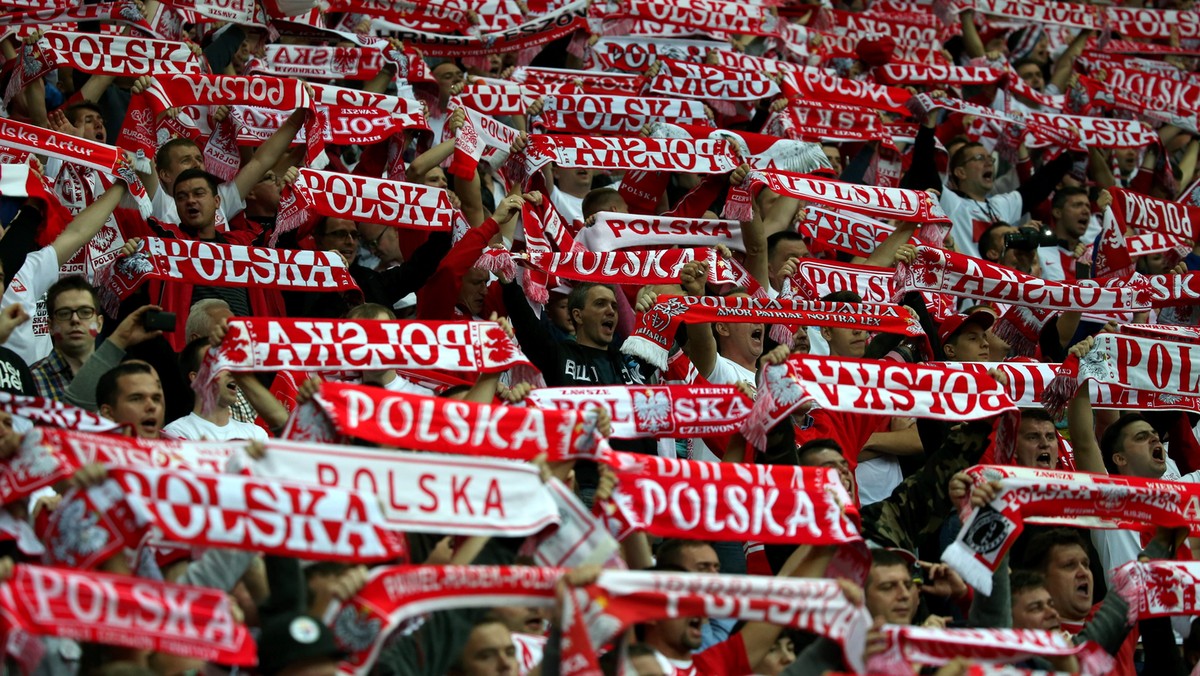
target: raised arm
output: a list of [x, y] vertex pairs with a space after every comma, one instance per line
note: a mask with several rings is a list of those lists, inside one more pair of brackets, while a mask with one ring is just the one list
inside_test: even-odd
[[[716, 366], [718, 352], [716, 340], [709, 323], [692, 323], [687, 324], [688, 341], [684, 347], [684, 351], [701, 376], [708, 377]], [[708, 263], [701, 261], [691, 261], [683, 267], [680, 274], [683, 291], [690, 296], [704, 296], [706, 280], [708, 275]]]
[[[1080, 386], [1068, 409], [1068, 425], [1077, 469], [1081, 471], [1103, 474], [1107, 472], [1095, 432], [1095, 424], [1089, 389], [1086, 383]], [[1090, 337], [1071, 347], [1070, 354], [1075, 355], [1081, 359], [1088, 353], [1094, 339]]]
[[304, 117], [308, 112], [304, 109], [296, 109], [270, 138], [260, 146], [251, 158], [235, 177], [234, 182], [242, 198], [246, 197], [268, 171], [274, 168], [288, 150], [296, 135], [303, 126]]
[[70, 222], [65, 229], [52, 243], [60, 265], [65, 264], [84, 246], [90, 242], [98, 233], [126, 193], [127, 187], [123, 181], [117, 180], [114, 184], [92, 203], [78, 213]]

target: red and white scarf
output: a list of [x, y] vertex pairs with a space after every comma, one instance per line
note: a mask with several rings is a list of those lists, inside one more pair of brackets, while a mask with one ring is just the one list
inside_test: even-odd
[[441, 321], [437, 322], [339, 319], [321, 320], [246, 318], [229, 320], [227, 332], [219, 348], [209, 350], [193, 383], [196, 393], [207, 401], [213, 396], [212, 385], [221, 371], [248, 372], [274, 370], [309, 371], [411, 369], [437, 369], [468, 373], [489, 373], [506, 370], [514, 365], [529, 363], [519, 348], [497, 323], [476, 321]]
[[[77, 640], [173, 654], [226, 665], [249, 666], [256, 664], [256, 645], [246, 627], [234, 617], [229, 596], [222, 591], [146, 580], [133, 577], [20, 564], [14, 568], [12, 578], [0, 587], [0, 611], [8, 629], [9, 651], [29, 640], [28, 636], [57, 636]], [[23, 653], [32, 647], [27, 645], [17, 651]]]
[[336, 429], [349, 435], [388, 447], [474, 455], [490, 458], [528, 460], [545, 453], [550, 461], [595, 457], [597, 450], [596, 418], [594, 412], [556, 411], [496, 404], [481, 404], [391, 391], [380, 388], [326, 381], [315, 401]]
[[1168, 77], [1138, 69], [1110, 66], [1105, 69], [1105, 84], [1124, 97], [1151, 109], [1168, 112], [1186, 117], [1193, 113], [1200, 105], [1200, 83], [1184, 82]]
[[1174, 616], [1200, 616], [1200, 601], [1194, 591], [1200, 584], [1200, 561], [1177, 561], [1157, 560], [1141, 562], [1135, 560], [1122, 565], [1113, 572], [1113, 586], [1129, 605], [1129, 618], [1131, 622], [1150, 618]]
[[110, 467], [107, 474], [123, 488], [129, 502], [153, 514], [155, 524], [166, 541], [210, 547], [240, 549], [312, 560], [376, 562], [407, 558], [408, 548], [403, 533], [390, 528], [374, 495], [352, 490], [226, 474], [200, 474], [187, 471], [141, 467]]
[[801, 355], [791, 355], [785, 363], [764, 367], [753, 411], [747, 420], [743, 436], [758, 448], [764, 447], [768, 431], [802, 404], [813, 404], [825, 410], [862, 414], [961, 421], [988, 418], [1017, 408], [1002, 386], [987, 374], [972, 373], [930, 365], [862, 359]]
[[1073, 150], [1084, 151], [1091, 147], [1104, 148], [1138, 148], [1159, 143], [1158, 136], [1151, 127], [1138, 120], [1121, 120], [1108, 118], [1057, 114], [1029, 111], [1023, 117], [1028, 129], [1042, 143], [1030, 144], [1035, 147], [1048, 146], [1064, 147], [1061, 142], [1064, 138], [1070, 141], [1065, 147]]
[[548, 96], [543, 99], [543, 111], [533, 122], [535, 128], [555, 133], [637, 135], [642, 127], [653, 122], [666, 121], [690, 124], [706, 124], [709, 120], [701, 102], [669, 98], [582, 94]]
[[584, 413], [598, 407], [608, 411], [611, 421], [613, 438], [681, 438], [728, 434], [737, 431], [751, 410], [752, 402], [731, 385], [660, 385], [643, 387], [611, 386], [545, 388], [534, 389], [526, 399], [530, 404], [541, 409]]
[[327, 84], [312, 83], [308, 85], [314, 90], [316, 102], [323, 105], [342, 108], [371, 109], [388, 113], [398, 120], [406, 129], [428, 129], [428, 124], [423, 106], [420, 102], [412, 99], [355, 89], [345, 88]]
[[883, 651], [872, 655], [867, 662], [867, 668], [876, 673], [906, 673], [913, 669], [913, 664], [941, 666], [959, 658], [967, 658], [973, 663], [1015, 663], [1038, 657], [1048, 658], [1078, 656], [1081, 662], [1081, 674], [1088, 676], [1101, 676], [1112, 669], [1113, 659], [1093, 642], [1075, 645], [1059, 631], [1024, 629], [933, 628], [913, 626], [888, 625], [882, 628], [888, 647]]
[[77, 164], [123, 180], [143, 217], [149, 216], [151, 212], [150, 200], [140, 180], [120, 148], [69, 134], [50, 130], [9, 119], [0, 119], [0, 147], [57, 158], [66, 163]]
[[628, 18], [696, 30], [704, 34], [714, 35], [735, 34], [769, 36], [779, 36], [779, 20], [775, 10], [771, 7], [717, 0], [688, 0], [673, 2], [663, 2], [659, 0], [628, 0], [607, 13], [599, 12], [606, 18]]
[[995, 84], [1006, 76], [1005, 71], [987, 67], [973, 66], [931, 65], [916, 63], [892, 62], [874, 70], [874, 76], [884, 84], [895, 85], [928, 85], [941, 86], [984, 85]]
[[[405, 131], [405, 125], [394, 116], [384, 111], [370, 108], [360, 108], [321, 106], [317, 112], [328, 120], [323, 126], [325, 142], [340, 145], [370, 145], [387, 140]], [[230, 109], [229, 118], [234, 125], [238, 145], [261, 145], [280, 129], [288, 117], [287, 113], [256, 107], [236, 106]], [[302, 128], [295, 138], [295, 143], [306, 144], [306, 133]]]
[[840, 263], [809, 258], [799, 260], [796, 273], [786, 280], [781, 295], [817, 300], [831, 293], [842, 291], [854, 291], [868, 303], [891, 303], [896, 296], [893, 269], [874, 266]]
[[1078, 388], [1088, 381], [1119, 386], [1123, 388], [1158, 393], [1158, 399], [1194, 397], [1200, 396], [1200, 346], [1157, 339], [1105, 333], [1097, 336], [1091, 349], [1082, 360], [1073, 355], [1068, 356], [1057, 371], [1054, 379], [1044, 393], [1042, 403], [1053, 413], [1062, 413]]
[[446, 231], [452, 230], [455, 210], [445, 189], [398, 181], [310, 169], [300, 169], [298, 180], [282, 193], [275, 236], [310, 225], [323, 216], [425, 230]]
[[893, 227], [883, 222], [856, 214], [846, 213], [836, 213], [816, 207], [808, 207], [804, 219], [798, 225], [798, 231], [814, 244], [810, 249], [826, 248], [856, 256], [868, 257], [894, 231]]
[[[1034, 523], [1033, 517], [1055, 519], [1060, 525], [1065, 517], [1074, 527], [1130, 529], [1149, 532], [1158, 527], [1187, 527], [1194, 533], [1200, 531], [1200, 519], [1189, 506], [1200, 492], [1196, 485], [1153, 479], [985, 466], [971, 469], [979, 481], [999, 477], [1001, 488], [994, 500], [984, 506], [972, 509], [955, 541], [943, 552], [942, 560], [952, 566], [969, 585], [986, 594], [992, 593], [992, 574], [1027, 522]], [[1024, 477], [1012, 476], [1014, 470], [1021, 470]]]
[[519, 65], [527, 65], [536, 51], [531, 48], [541, 47], [573, 33], [587, 28], [586, 13], [588, 4], [586, 0], [576, 0], [561, 7], [531, 18], [523, 23], [503, 30], [488, 32], [473, 32], [469, 35], [458, 35], [413, 29], [381, 19], [374, 21], [373, 26], [379, 30], [386, 31], [406, 44], [418, 48], [425, 56], [442, 57], [485, 57], [495, 54], [519, 53]]
[[556, 586], [564, 573], [563, 569], [517, 566], [406, 566], [378, 567], [372, 570], [366, 584], [349, 600], [332, 604], [325, 618], [339, 647], [348, 655], [339, 666], [342, 673], [364, 676], [370, 671], [388, 636], [408, 622], [410, 631], [417, 629], [410, 622], [425, 614], [446, 610], [478, 607], [481, 597], [501, 606], [550, 608], [554, 606]]
[[576, 241], [591, 251], [606, 251], [637, 248], [656, 248], [676, 246], [687, 247], [713, 247], [723, 244], [732, 250], [744, 251], [740, 222], [728, 220], [630, 214], [611, 212], [597, 212], [593, 224], [583, 229], [576, 237]]
[[[866, 186], [810, 177], [778, 170], [755, 170], [750, 172], [740, 189], [756, 195], [764, 187], [779, 195], [859, 213], [882, 220], [893, 219], [910, 222], [927, 223], [933, 222], [950, 223], [949, 219], [942, 210], [934, 196], [926, 192], [906, 189]], [[741, 221], [748, 220], [749, 201], [738, 202], [734, 213], [729, 213], [736, 200], [732, 196], [726, 207], [726, 216]]]
[[782, 323], [792, 326], [825, 326], [860, 329], [916, 336], [924, 335], [919, 323], [907, 309], [895, 305], [838, 303], [784, 299], [766, 300], [744, 297], [725, 297], [705, 296], [697, 297], [660, 295], [652, 309], [639, 315], [637, 327], [621, 348], [623, 353], [635, 356], [661, 369], [666, 369], [668, 349], [681, 323], [735, 322], [740, 323]]
[[[45, 178], [23, 161], [15, 164], [0, 164], [0, 195], [9, 198], [26, 198], [40, 201], [44, 206], [43, 224], [37, 229], [36, 243], [43, 247], [52, 243], [57, 236], [63, 232], [72, 219], [72, 212], [63, 205], [55, 191], [48, 186]], [[69, 164], [63, 169], [73, 169]], [[63, 176], [68, 172], [64, 171], [59, 177]]]
[[516, 259], [531, 267], [559, 278], [605, 284], [625, 284], [636, 285], [677, 283], [683, 267], [692, 261], [704, 260], [709, 262], [709, 281], [715, 284], [735, 284], [739, 282], [732, 267], [712, 248], [700, 248], [597, 252], [588, 251], [552, 252], [530, 252]]
[[[603, 571], [596, 583], [574, 591], [574, 600], [581, 605], [576, 621], [586, 620], [592, 648], [604, 645], [618, 633], [635, 624], [662, 619], [681, 617], [725, 618], [748, 621], [768, 621], [830, 638], [842, 647], [846, 663], [857, 673], [865, 673], [861, 657], [871, 619], [865, 608], [849, 603], [836, 580], [769, 577], [765, 576], [637, 571]], [[588, 659], [583, 653], [587, 644], [580, 630], [564, 650], [563, 664], [580, 664]]]
[[[493, 168], [498, 168], [506, 160], [512, 145], [519, 136], [521, 132], [514, 128], [499, 122], [492, 117], [460, 105], [458, 99], [452, 99], [449, 106], [450, 113], [462, 107], [466, 115], [463, 125], [455, 136], [455, 149], [453, 158], [448, 170], [451, 175], [470, 181], [475, 175], [479, 161], [484, 160]], [[448, 125], [443, 130], [448, 136], [449, 130]]]
[[608, 525], [611, 533], [620, 540], [637, 530], [661, 537], [699, 539], [710, 541], [756, 541], [786, 544], [840, 545], [860, 541], [861, 536], [846, 510], [853, 512], [853, 502], [833, 469], [774, 465], [730, 464], [673, 459], [629, 453], [610, 452], [602, 459], [616, 472], [617, 484], [610, 499], [597, 502], [594, 510]]
[[909, 112], [906, 104], [912, 95], [905, 89], [842, 78], [817, 70], [806, 70], [791, 75], [785, 82], [782, 93], [789, 99], [813, 99], [826, 102], [858, 106], [862, 106], [907, 116]]
[[248, 288], [252, 286], [299, 291], [359, 291], [342, 258], [335, 252], [278, 249], [179, 239], [164, 239], [148, 237], [142, 240], [137, 252], [116, 260], [97, 274], [96, 285], [106, 310], [115, 313], [117, 303], [131, 294], [146, 280], [153, 279], [203, 286]]
[[524, 153], [511, 156], [509, 164], [517, 163], [510, 173], [510, 177], [528, 177], [551, 161], [560, 168], [579, 168], [628, 171], [635, 170], [713, 174], [731, 173], [741, 162], [727, 141], [680, 139], [662, 139], [635, 137], [587, 137], [532, 134]]
[[331, 46], [288, 44], [272, 44], [266, 46], [263, 58], [253, 60], [247, 64], [246, 72], [252, 74], [262, 74], [281, 77], [293, 77], [303, 79], [364, 81], [373, 79], [390, 61], [385, 53], [392, 50], [365, 47]]
[[536, 85], [572, 84], [583, 89], [583, 93], [608, 96], [636, 96], [642, 93], [645, 85], [645, 79], [642, 75], [607, 72], [602, 72], [555, 68], [516, 67], [509, 78], [521, 84]]
[[657, 36], [622, 37], [613, 35], [601, 35], [596, 43], [588, 47], [587, 60], [592, 68], [608, 71], [614, 70], [640, 74], [661, 57], [667, 57], [696, 63], [703, 61], [710, 50], [724, 50], [729, 46], [723, 42], [686, 39], [675, 39]]
[[728, 108], [728, 101], [756, 101], [774, 97], [781, 92], [776, 82], [765, 73], [758, 71], [747, 71], [715, 65], [691, 63], [662, 57], [659, 61], [664, 65], [650, 81], [650, 91], [667, 96], [710, 101], [713, 105]]
[[120, 429], [121, 425], [89, 411], [61, 402], [45, 398], [0, 392], [0, 410], [15, 417], [25, 418], [43, 425], [87, 432], [108, 432]]
[[[388, 531], [514, 537], [532, 535], [560, 522], [558, 508], [535, 466], [485, 457], [467, 457], [437, 453], [409, 453], [387, 448], [375, 449], [347, 446], [270, 441], [263, 459], [246, 463], [255, 477], [377, 497], [382, 507], [382, 524]], [[472, 431], [487, 426], [485, 421]]]
[[[173, 107], [189, 105], [211, 106], [226, 105], [248, 105], [283, 110], [307, 109], [304, 125], [307, 143], [305, 165], [321, 168], [329, 161], [324, 154], [324, 134], [321, 128], [322, 118], [316, 114], [315, 104], [300, 80], [255, 76], [173, 74], [158, 76], [144, 92], [132, 97], [127, 118], [122, 129], [120, 144], [149, 158], [157, 151], [154, 123], [155, 116]], [[226, 169], [237, 173], [237, 155], [235, 147], [225, 160]], [[226, 145], [233, 139], [231, 134], [228, 139], [209, 139]]]
[[[127, 0], [117, 2], [69, 7], [58, 6], [30, 11], [25, 11], [0, 14], [0, 28], [19, 27], [42, 27], [61, 24], [73, 25], [79, 22], [98, 22], [102, 26], [108, 27], [118, 24], [135, 28], [153, 36], [154, 32], [136, 3]], [[30, 6], [22, 2], [18, 7], [24, 10]]]
[[896, 268], [897, 294], [914, 290], [939, 293], [1005, 304], [1062, 311], [1099, 312], [1126, 312], [1148, 308], [1146, 294], [1117, 280], [1105, 286], [1068, 284], [1043, 280], [1001, 265], [958, 253], [923, 245], [917, 247], [917, 259], [911, 264], [899, 263]]
[[1118, 224], [1125, 227], [1135, 227], [1141, 232], [1161, 234], [1183, 240], [1200, 241], [1200, 206], [1176, 202], [1170, 202], [1149, 197], [1130, 190], [1118, 188], [1109, 188], [1113, 198], [1111, 209]]

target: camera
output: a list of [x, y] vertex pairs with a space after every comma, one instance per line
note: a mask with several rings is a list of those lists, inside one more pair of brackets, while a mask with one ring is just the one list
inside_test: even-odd
[[1056, 246], [1058, 241], [1052, 231], [1047, 228], [1040, 229], [1032, 227], [1023, 227], [1014, 232], [1006, 234], [1004, 238], [1005, 247], [1023, 250], [1031, 250], [1046, 246]]

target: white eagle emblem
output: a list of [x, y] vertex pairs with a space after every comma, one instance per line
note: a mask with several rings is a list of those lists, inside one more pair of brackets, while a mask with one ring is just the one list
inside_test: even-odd
[[671, 403], [663, 390], [648, 390], [644, 392], [633, 392], [632, 404], [635, 418], [638, 422], [640, 428], [649, 433], [654, 434], [671, 428], [670, 416], [671, 410]]
[[56, 563], [60, 563], [70, 566], [76, 566], [78, 562], [102, 550], [109, 543], [109, 534], [104, 528], [98, 525], [99, 515], [94, 512], [88, 512], [86, 503], [77, 497], [69, 500], [59, 507], [57, 518], [58, 529], [51, 541], [49, 547]]

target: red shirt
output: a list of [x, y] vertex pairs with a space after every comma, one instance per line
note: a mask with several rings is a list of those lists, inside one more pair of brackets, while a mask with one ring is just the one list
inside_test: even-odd
[[692, 656], [692, 664], [687, 667], [675, 666], [674, 676], [742, 676], [753, 673], [753, 669], [748, 660], [742, 636], [739, 632], [728, 639]]
[[[1120, 649], [1114, 658], [1114, 665], [1112, 669], [1106, 676], [1138, 676], [1134, 666], [1134, 655], [1139, 638], [1138, 628], [1135, 624], [1130, 630]], [[1097, 603], [1092, 608], [1084, 623], [1078, 624], [1065, 621], [1061, 621], [1062, 628], [1074, 634], [1078, 634], [1083, 628], [1084, 624], [1092, 619], [1099, 608], [1101, 604]]]

